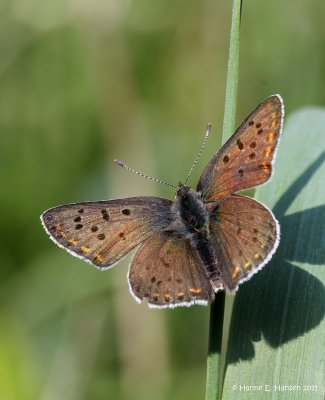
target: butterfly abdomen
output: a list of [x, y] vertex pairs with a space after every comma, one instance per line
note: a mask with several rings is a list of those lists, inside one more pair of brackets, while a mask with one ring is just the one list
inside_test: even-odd
[[199, 237], [193, 236], [192, 241], [193, 246], [195, 247], [198, 254], [202, 262], [206, 275], [210, 282], [215, 292], [223, 289], [223, 279], [221, 270], [216, 256], [215, 251], [211, 244], [210, 240], [206, 237]]

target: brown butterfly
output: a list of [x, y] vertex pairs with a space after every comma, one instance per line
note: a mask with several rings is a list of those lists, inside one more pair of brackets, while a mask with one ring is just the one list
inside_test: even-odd
[[131, 293], [139, 303], [145, 298], [151, 307], [165, 307], [188, 306], [195, 304], [206, 304], [214, 299], [215, 292], [225, 289], [233, 293], [238, 289], [239, 284], [247, 280], [270, 260], [279, 243], [279, 224], [269, 209], [254, 199], [233, 193], [265, 182], [271, 177], [276, 148], [282, 130], [284, 111], [283, 103], [280, 95], [273, 95], [258, 105], [231, 137], [212, 158], [201, 175], [196, 191], [180, 183], [177, 189], [175, 201], [154, 197], [138, 197], [63, 205], [46, 210], [41, 217], [45, 229], [55, 243], [72, 254], [93, 264], [102, 271], [110, 268], [136, 246], [140, 245], [132, 260], [128, 274], [128, 280]]

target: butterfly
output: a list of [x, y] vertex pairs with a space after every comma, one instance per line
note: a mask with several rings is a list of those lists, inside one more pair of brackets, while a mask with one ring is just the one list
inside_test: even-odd
[[271, 258], [279, 243], [280, 232], [279, 225], [272, 212], [258, 201], [234, 192], [260, 185], [270, 179], [277, 146], [282, 129], [284, 112], [282, 97], [274, 94], [257, 106], [230, 138], [212, 158], [203, 171], [195, 190], [181, 183], [177, 188], [175, 200], [146, 196], [62, 205], [45, 211], [41, 217], [44, 228], [55, 243], [72, 254], [89, 262], [102, 271], [112, 267], [132, 249], [139, 246], [131, 262], [127, 277], [131, 294], [139, 302], [146, 299], [150, 307], [159, 308], [196, 305], [206, 305], [213, 300], [216, 292], [223, 290], [234, 293], [240, 285], [263, 267]]

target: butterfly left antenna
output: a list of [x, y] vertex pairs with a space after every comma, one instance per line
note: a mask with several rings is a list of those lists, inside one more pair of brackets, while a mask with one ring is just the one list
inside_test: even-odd
[[211, 130], [211, 124], [210, 122], [207, 126], [203, 142], [195, 160], [192, 165], [188, 174], [185, 180], [184, 186], [185, 184], [185, 187], [187, 183], [198, 161], [202, 153], [207, 141], [209, 135]]
[[179, 188], [166, 182], [152, 177], [144, 174], [135, 170], [127, 165], [123, 162], [119, 160], [115, 159], [114, 162], [120, 166], [138, 175], [143, 177], [168, 186], [174, 188], [174, 189], [178, 189]]

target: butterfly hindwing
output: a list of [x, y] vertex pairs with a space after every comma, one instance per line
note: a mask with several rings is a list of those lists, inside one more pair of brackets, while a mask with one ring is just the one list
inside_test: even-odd
[[154, 197], [134, 197], [136, 198], [119, 199], [113, 200], [72, 204], [55, 207], [44, 212], [41, 217], [44, 226], [53, 241], [74, 255], [90, 262], [100, 269], [104, 269], [110, 267], [137, 245], [163, 229], [170, 223], [171, 213], [170, 209], [172, 202], [165, 199]]
[[200, 178], [197, 189], [207, 201], [214, 201], [225, 197], [235, 192], [258, 185], [266, 181], [270, 178], [272, 171], [272, 165], [277, 145], [283, 122], [283, 103], [280, 96], [275, 95], [268, 98], [259, 105], [246, 119], [231, 137], [214, 156], [210, 161], [204, 170]]
[[174, 236], [166, 232], [161, 232], [149, 239], [140, 246], [133, 259], [130, 268], [128, 277], [131, 292], [138, 301], [146, 299], [151, 307], [165, 307], [188, 306], [194, 304], [206, 304], [214, 298], [213, 289], [205, 273], [196, 251], [185, 237]]
[[256, 200], [240, 195], [233, 195], [218, 203], [209, 203], [210, 223], [210, 238], [214, 246], [216, 253], [216, 257], [222, 270], [223, 280], [226, 288], [232, 292], [236, 291], [240, 283], [248, 279], [261, 268], [270, 260], [278, 245], [280, 232], [278, 223], [270, 210]]

